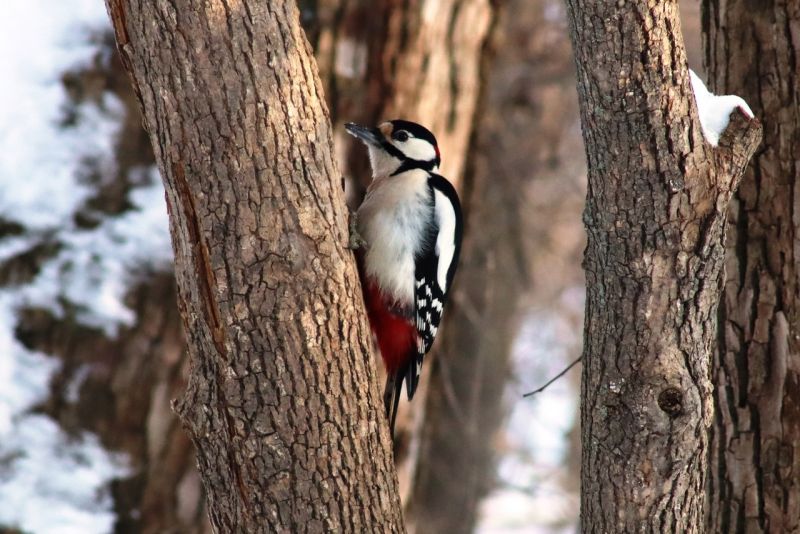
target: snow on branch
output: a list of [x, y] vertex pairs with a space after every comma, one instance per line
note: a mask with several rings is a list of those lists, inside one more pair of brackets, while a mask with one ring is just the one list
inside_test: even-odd
[[715, 95], [709, 91], [704, 83], [694, 71], [690, 69], [690, 79], [697, 105], [700, 122], [705, 139], [714, 147], [718, 146], [719, 138], [728, 126], [731, 114], [737, 107], [750, 119], [754, 119], [754, 114], [744, 99], [735, 95]]

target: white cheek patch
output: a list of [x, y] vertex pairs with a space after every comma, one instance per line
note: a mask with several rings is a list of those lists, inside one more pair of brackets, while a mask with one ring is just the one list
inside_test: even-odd
[[395, 143], [401, 151], [409, 158], [421, 161], [430, 161], [436, 159], [436, 153], [434, 147], [429, 142], [422, 139], [415, 138], [411, 138], [403, 143]]

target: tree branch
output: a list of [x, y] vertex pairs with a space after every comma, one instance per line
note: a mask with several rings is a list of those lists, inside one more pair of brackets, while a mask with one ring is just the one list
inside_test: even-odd
[[582, 357], [578, 357], [573, 361], [566, 367], [556, 375], [544, 384], [538, 388], [534, 390], [523, 395], [524, 398], [530, 397], [542, 392], [553, 383], [564, 375], [582, 360]]

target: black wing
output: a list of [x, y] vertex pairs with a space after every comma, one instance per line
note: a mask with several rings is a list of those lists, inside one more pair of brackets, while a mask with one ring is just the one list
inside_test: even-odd
[[455, 273], [460, 251], [463, 227], [462, 215], [458, 196], [452, 185], [444, 178], [433, 173], [428, 181], [433, 206], [432, 213], [433, 220], [432, 231], [423, 249], [417, 256], [415, 268], [415, 312], [417, 336], [417, 352], [405, 373], [408, 397], [412, 398], [417, 387], [424, 356], [430, 349], [437, 335], [448, 293]]

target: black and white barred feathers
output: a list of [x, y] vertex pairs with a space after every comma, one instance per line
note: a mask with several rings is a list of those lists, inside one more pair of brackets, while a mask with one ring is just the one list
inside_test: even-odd
[[422, 366], [424, 355], [430, 350], [438, 331], [447, 297], [455, 272], [459, 256], [463, 229], [460, 205], [456, 191], [450, 183], [440, 175], [432, 173], [428, 180], [429, 187], [434, 209], [432, 215], [434, 221], [430, 238], [415, 260], [415, 322], [417, 333], [417, 352], [413, 361], [409, 363], [406, 378], [408, 397], [412, 397], [417, 387]]

